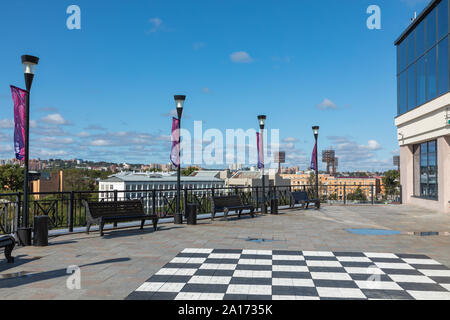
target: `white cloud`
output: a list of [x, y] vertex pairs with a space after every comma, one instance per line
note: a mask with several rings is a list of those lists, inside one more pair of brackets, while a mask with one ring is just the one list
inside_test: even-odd
[[329, 99], [325, 98], [318, 106], [317, 104], [317, 108], [321, 110], [333, 109], [337, 109], [338, 108], [336, 104], [332, 101]]
[[50, 114], [40, 119], [40, 121], [41, 121], [48, 124], [61, 125], [65, 125], [69, 123], [63, 118], [61, 114], [57, 113], [54, 114]]
[[294, 143], [300, 141], [297, 138], [293, 137], [286, 137], [288, 138], [284, 138], [282, 141], [282, 142], [289, 143]]
[[368, 148], [372, 150], [377, 150], [381, 149], [381, 145], [375, 140], [369, 140], [368, 143]]
[[235, 62], [236, 63], [249, 63], [253, 62], [253, 60], [252, 58], [247, 52], [243, 51], [239, 51], [231, 54], [230, 57], [231, 61]]
[[0, 120], [0, 128], [3, 129], [9, 129], [14, 128], [14, 121], [10, 119], [4, 119]]
[[78, 133], [77, 136], [80, 137], [89, 137], [90, 135], [89, 133], [85, 131], [82, 131]]
[[113, 144], [111, 142], [104, 139], [97, 139], [90, 142], [91, 147], [92, 146], [109, 146]]
[[149, 19], [149, 23], [153, 26], [152, 27], [149, 31], [150, 33], [154, 33], [160, 30], [161, 30], [163, 22], [161, 18], [156, 17], [154, 18]]

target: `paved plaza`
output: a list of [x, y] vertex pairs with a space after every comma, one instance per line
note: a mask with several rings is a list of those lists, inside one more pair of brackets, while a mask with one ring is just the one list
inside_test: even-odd
[[[136, 228], [107, 231], [104, 237], [100, 237], [98, 232], [73, 234], [50, 238], [50, 246], [41, 248], [34, 247], [18, 248], [12, 253], [16, 258], [15, 264], [9, 265], [2, 259], [0, 263], [0, 299], [234, 299], [337, 299], [341, 298], [362, 299], [449, 299], [450, 271], [450, 237], [445, 234], [450, 231], [450, 215], [408, 206], [326, 206], [319, 210], [283, 210], [279, 216], [267, 215], [222, 221], [200, 220], [197, 226], [161, 224], [159, 232], [154, 232], [150, 225], [143, 230]], [[67, 268], [73, 265], [79, 266], [81, 273], [81, 289], [69, 290], [66, 284], [69, 276]], [[349, 228], [396, 230], [401, 234], [383, 235], [361, 235], [348, 232]], [[437, 236], [420, 236], [413, 233], [440, 232]]]

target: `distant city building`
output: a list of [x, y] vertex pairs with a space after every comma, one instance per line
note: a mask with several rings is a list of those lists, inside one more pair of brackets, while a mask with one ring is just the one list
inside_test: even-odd
[[[330, 174], [319, 174], [320, 195], [329, 196], [336, 194], [338, 200], [344, 200], [344, 188], [347, 195], [356, 191], [359, 187], [369, 200], [372, 195], [372, 185], [373, 187], [374, 196], [378, 196], [379, 194], [384, 192], [384, 186], [381, 185], [382, 177], [336, 177]], [[315, 180], [311, 181], [311, 177], [310, 173], [304, 173], [302, 174], [282, 174], [281, 176], [285, 179], [289, 179], [293, 190], [303, 190], [307, 187], [315, 187]]]
[[[226, 187], [248, 187], [250, 188], [255, 187], [262, 187], [262, 175], [261, 171], [258, 171], [239, 171], [226, 180]], [[277, 170], [266, 170], [269, 171], [265, 173], [265, 186], [269, 187], [272, 186], [290, 186], [290, 180], [284, 178], [278, 174]]]
[[449, 0], [432, 0], [424, 10], [406, 29], [395, 42], [397, 49], [397, 79], [398, 99], [397, 116], [394, 121], [398, 131], [398, 139], [400, 147], [400, 182], [402, 186], [402, 196], [403, 202], [442, 212], [450, 212], [450, 90], [449, 81]]
[[[41, 173], [40, 179], [31, 182], [32, 191], [33, 193], [52, 192], [63, 192], [63, 183], [64, 181], [63, 176], [63, 172], [61, 169], [59, 172], [45, 173]], [[40, 199], [44, 195], [34, 195], [35, 199]]]
[[[164, 204], [164, 198], [172, 198], [176, 196], [177, 180], [176, 172], [168, 174], [160, 173], [143, 173], [121, 172], [110, 176], [106, 179], [99, 181], [99, 185], [100, 195], [99, 200], [110, 200], [114, 198], [113, 190], [118, 190], [118, 199], [143, 199], [145, 207], [150, 208], [152, 198], [151, 193], [148, 197], [148, 191], [157, 190], [156, 195], [156, 200], [158, 205]], [[222, 172], [218, 171], [199, 171], [194, 175], [186, 177], [184, 176], [181, 177], [181, 187], [192, 190], [190, 193], [198, 196], [210, 194], [210, 188], [219, 188], [224, 187], [226, 181], [220, 178]]]
[[243, 164], [234, 163], [229, 165], [229, 170], [231, 171], [235, 171], [242, 170], [243, 168]]

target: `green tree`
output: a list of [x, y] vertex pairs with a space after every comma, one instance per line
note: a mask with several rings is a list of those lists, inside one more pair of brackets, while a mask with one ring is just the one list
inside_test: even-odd
[[189, 176], [194, 172], [198, 170], [198, 167], [192, 166], [189, 167], [181, 170], [181, 174], [184, 176]]
[[0, 189], [3, 191], [23, 191], [24, 175], [24, 169], [18, 165], [5, 165], [0, 167]]
[[350, 200], [367, 201], [367, 198], [365, 194], [359, 186], [353, 193], [349, 193], [347, 196], [347, 200]]
[[382, 179], [383, 183], [385, 186], [386, 194], [388, 195], [392, 195], [396, 194], [399, 186], [399, 180], [400, 176], [398, 171], [396, 170], [391, 170], [387, 171]]

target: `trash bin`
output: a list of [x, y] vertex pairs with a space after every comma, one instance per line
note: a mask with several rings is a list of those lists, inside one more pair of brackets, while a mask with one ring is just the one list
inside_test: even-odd
[[33, 245], [36, 246], [48, 246], [48, 229], [49, 217], [47, 216], [37, 216], [35, 217], [34, 218], [34, 226]]
[[31, 237], [32, 229], [30, 228], [18, 228], [17, 232], [17, 236], [19, 244], [19, 245], [24, 246], [31, 246]]
[[190, 225], [196, 225], [197, 223], [197, 205], [195, 204], [187, 204], [186, 207], [186, 214], [187, 224]]
[[271, 214], [278, 214], [278, 210], [279, 200], [277, 199], [272, 199], [271, 202]]

